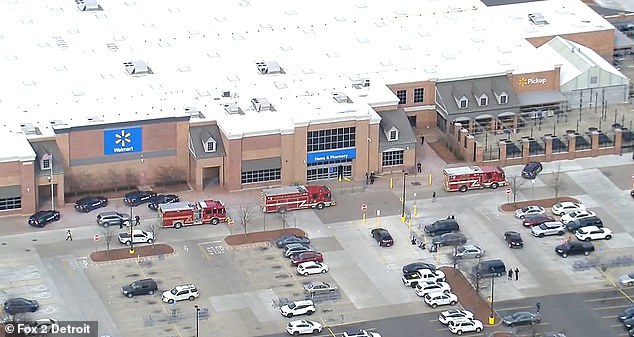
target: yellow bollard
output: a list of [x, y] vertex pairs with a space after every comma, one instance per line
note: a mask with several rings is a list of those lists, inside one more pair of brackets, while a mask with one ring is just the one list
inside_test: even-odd
[[489, 317], [489, 325], [494, 325], [495, 323], [495, 318], [493, 317]]
[[417, 208], [415, 203], [413, 206], [413, 216], [416, 217], [417, 215]]
[[431, 171], [428, 176], [428, 185], [431, 186], [432, 184], [432, 176]]
[[135, 254], [135, 249], [129, 249], [129, 254], [131, 254], [131, 255]]
[[362, 223], [365, 224], [366, 220], [366, 213], [364, 212], [362, 212]]
[[436, 263], [437, 265], [441, 263], [440, 262], [439, 249], [436, 249], [435, 257]]
[[390, 178], [389, 184], [389, 188], [392, 189], [393, 187], [393, 178]]
[[412, 232], [411, 225], [411, 217], [408, 221], [408, 228], [409, 232]]

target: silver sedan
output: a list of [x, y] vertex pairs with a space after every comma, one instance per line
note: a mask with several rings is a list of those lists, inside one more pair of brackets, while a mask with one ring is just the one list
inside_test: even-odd
[[483, 248], [478, 245], [462, 245], [457, 247], [453, 255], [457, 258], [479, 258], [484, 255], [485, 251]]

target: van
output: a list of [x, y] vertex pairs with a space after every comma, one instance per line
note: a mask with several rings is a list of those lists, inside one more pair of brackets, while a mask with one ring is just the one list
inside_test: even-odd
[[506, 274], [506, 270], [504, 262], [501, 260], [497, 259], [495, 260], [487, 260], [479, 262], [476, 266], [473, 267], [473, 273], [479, 277], [491, 277], [495, 276], [498, 277], [502, 276]]

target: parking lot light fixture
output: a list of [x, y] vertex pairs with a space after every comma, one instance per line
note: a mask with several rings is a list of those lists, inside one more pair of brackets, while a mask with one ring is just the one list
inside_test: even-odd
[[406, 217], [405, 213], [406, 193], [406, 179], [407, 173], [404, 169], [402, 172], [403, 174], [403, 182], [402, 201], [402, 212], [401, 217], [402, 223], [405, 223]]
[[200, 309], [198, 305], [194, 305], [196, 315], [195, 316], [196, 320], [195, 325], [196, 332], [195, 337], [199, 337], [199, 325]]

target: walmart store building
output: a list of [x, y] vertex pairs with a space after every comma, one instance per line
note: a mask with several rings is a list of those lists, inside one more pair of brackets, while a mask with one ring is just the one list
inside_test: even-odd
[[[2, 84], [3, 141], [7, 144], [0, 159], [0, 214], [28, 214], [50, 203], [51, 193], [57, 204], [74, 200], [74, 194], [130, 186], [151, 186], [164, 181], [186, 181], [199, 190], [215, 185], [229, 191], [336, 179], [340, 176], [362, 181], [368, 172], [397, 172], [415, 167], [418, 133], [431, 127], [446, 130], [459, 118], [466, 118], [463, 101], [473, 101], [479, 113], [486, 109], [515, 110], [519, 103], [501, 98], [531, 96], [531, 104], [548, 103], [559, 90], [560, 68], [556, 61], [541, 56], [535, 44], [507, 29], [506, 17], [482, 21], [481, 14], [488, 10], [480, 1], [462, 0], [448, 4], [432, 0], [422, 1], [408, 13], [385, 17], [385, 8], [353, 7], [335, 18], [320, 5], [305, 0], [271, 8], [254, 2], [235, 10], [236, 3], [220, 6], [209, 24], [187, 18], [188, 4], [180, 3], [171, 7], [147, 0], [141, 0], [132, 9], [123, 4], [87, 8], [65, 3], [58, 10], [40, 14], [21, 4], [0, 3], [0, 13], [21, 14], [3, 18], [7, 23], [0, 46], [10, 54], [2, 60], [9, 70]], [[128, 11], [143, 11], [157, 22], [135, 22], [117, 14]], [[605, 40], [611, 28], [592, 27], [578, 36], [601, 35], [595, 41]], [[46, 38], [62, 21], [69, 27], [51, 39]], [[34, 70], [31, 55], [38, 55], [40, 64]], [[544, 79], [528, 85], [521, 80], [527, 78]], [[103, 34], [104, 20], [114, 29]], [[450, 114], [447, 107], [454, 107], [458, 114]], [[21, 34], [33, 34], [31, 41]]]

